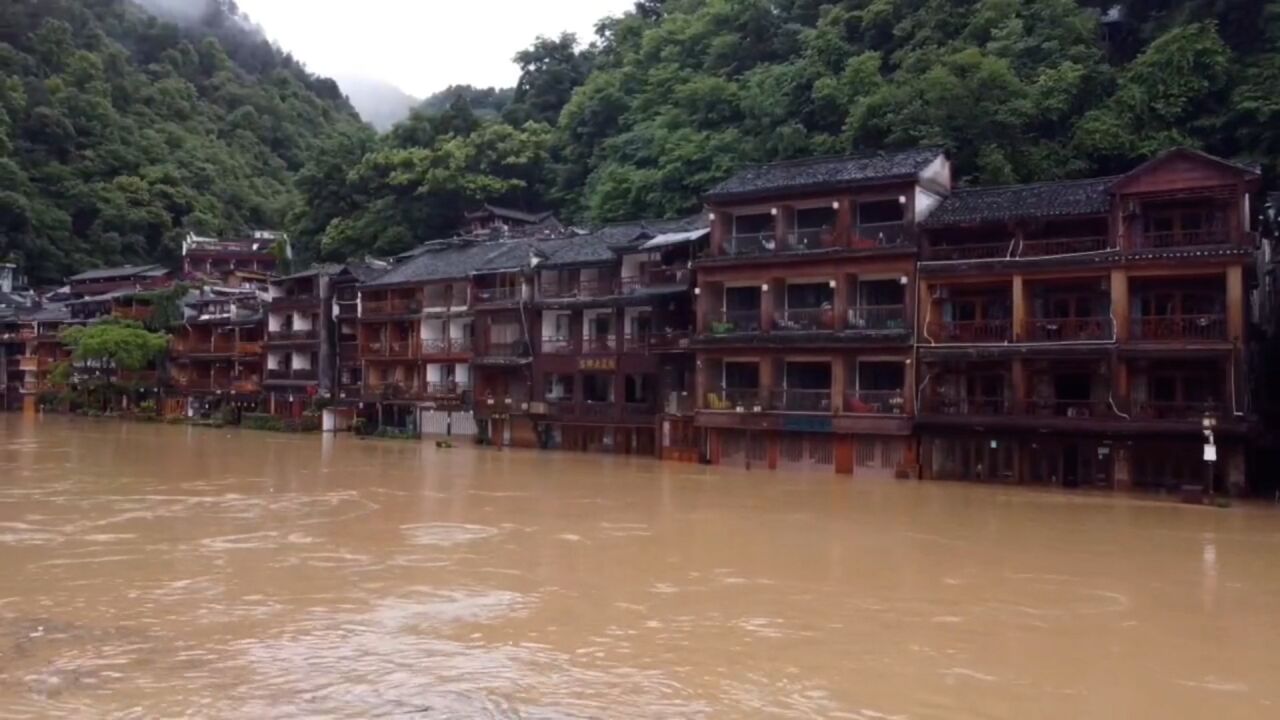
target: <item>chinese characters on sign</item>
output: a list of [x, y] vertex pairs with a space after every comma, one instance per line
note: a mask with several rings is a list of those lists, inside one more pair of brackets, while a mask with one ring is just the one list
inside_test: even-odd
[[612, 371], [616, 371], [616, 358], [580, 358], [578, 364], [579, 370]]

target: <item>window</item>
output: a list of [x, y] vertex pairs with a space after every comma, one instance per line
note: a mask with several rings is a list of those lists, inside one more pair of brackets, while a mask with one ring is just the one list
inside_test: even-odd
[[759, 364], [752, 362], [725, 362], [723, 368], [725, 388], [755, 389], [759, 387]]
[[901, 391], [905, 384], [905, 367], [903, 363], [895, 361], [860, 361], [857, 365], [857, 389], [864, 391]]
[[899, 202], [897, 198], [881, 200], [858, 203], [858, 222], [859, 226], [904, 222], [904, 204]]

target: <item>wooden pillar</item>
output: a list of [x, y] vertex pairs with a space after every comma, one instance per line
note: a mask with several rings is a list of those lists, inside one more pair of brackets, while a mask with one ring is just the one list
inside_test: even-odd
[[851, 237], [854, 225], [853, 202], [851, 198], [845, 197], [838, 200], [836, 211], [836, 222], [834, 230], [835, 244], [839, 247], [847, 247], [851, 245]]
[[1115, 443], [1112, 450], [1113, 460], [1113, 473], [1115, 490], [1126, 491], [1132, 489], [1132, 447], [1127, 444]]
[[917, 303], [916, 316], [917, 320], [916, 339], [917, 344], [933, 344], [937, 338], [930, 338], [932, 329], [928, 326], [941, 318], [935, 317], [940, 313], [932, 304], [931, 293], [932, 289], [931, 283], [917, 274], [916, 278], [917, 290]]
[[924, 373], [918, 370], [919, 363], [910, 358], [905, 359], [904, 376], [903, 401], [903, 413], [912, 418], [916, 413], [918, 383], [923, 379]]
[[707, 396], [714, 384], [710, 382], [709, 356], [697, 353], [694, 374], [694, 389], [695, 395], [694, 408], [705, 408]]
[[843, 330], [847, 327], [848, 305], [848, 299], [850, 283], [850, 278], [848, 274], [841, 272], [834, 279], [833, 317], [835, 330]]
[[772, 355], [765, 355], [761, 357], [759, 365], [759, 402], [762, 407], [768, 408], [774, 386], [775, 370], [779, 358]]
[[1239, 265], [1231, 265], [1226, 270], [1226, 296], [1228, 340], [1238, 347], [1242, 346], [1245, 335], [1246, 311], [1246, 292], [1244, 287], [1243, 266]]
[[782, 205], [773, 209], [776, 247], [780, 250], [789, 246], [790, 236], [795, 228], [795, 208], [790, 205]]
[[834, 464], [836, 474], [854, 475], [854, 454], [855, 436], [847, 434], [835, 435], [834, 442]]
[[732, 216], [728, 213], [721, 211], [711, 211], [709, 250], [711, 257], [724, 255], [732, 229]]
[[1117, 355], [1112, 358], [1112, 400], [1119, 411], [1126, 414], [1131, 414], [1133, 410], [1130, 398], [1131, 394], [1130, 387], [1129, 366], [1126, 360]]
[[848, 382], [847, 373], [847, 355], [836, 355], [831, 357], [831, 392], [830, 401], [832, 413], [836, 414], [845, 410], [844, 401], [847, 391]]
[[1112, 270], [1110, 274], [1111, 313], [1115, 323], [1115, 337], [1118, 342], [1123, 342], [1129, 340], [1131, 323], [1130, 318], [1130, 297], [1128, 275], [1124, 269], [1118, 268]]
[[1021, 414], [1022, 408], [1027, 398], [1026, 378], [1024, 364], [1022, 358], [1014, 358], [1011, 362], [1011, 374], [1013, 397], [1010, 406], [1010, 412], [1017, 414]]
[[1022, 342], [1026, 341], [1025, 330], [1027, 322], [1027, 290], [1025, 286], [1024, 279], [1021, 274], [1015, 274], [1012, 279], [1012, 302], [1013, 306], [1012, 319], [1012, 332], [1011, 336], [1014, 342]]
[[782, 279], [771, 277], [761, 287], [760, 303], [761, 309], [761, 327], [764, 332], [770, 332], [774, 326], [775, 313], [781, 311], [783, 303], [780, 299], [785, 291]]
[[719, 308], [715, 306], [713, 296], [718, 289], [721, 295], [723, 291], [718, 283], [700, 282], [697, 288], [695, 306], [696, 314], [694, 331], [698, 334], [703, 334], [709, 332], [710, 320]]

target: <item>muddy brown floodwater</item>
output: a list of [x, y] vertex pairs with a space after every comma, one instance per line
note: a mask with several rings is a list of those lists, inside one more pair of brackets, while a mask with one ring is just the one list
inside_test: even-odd
[[0, 414], [0, 718], [57, 717], [751, 718], [1280, 718], [1280, 511], [1261, 506], [1218, 510], [1152, 502], [956, 484], [852, 481], [838, 477], [756, 473], [620, 458], [312, 437]]

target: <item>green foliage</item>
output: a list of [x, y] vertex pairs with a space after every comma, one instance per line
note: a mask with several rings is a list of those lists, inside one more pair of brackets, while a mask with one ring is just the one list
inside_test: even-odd
[[254, 430], [281, 432], [318, 432], [321, 428], [321, 419], [319, 413], [307, 412], [297, 419], [279, 417], [265, 413], [241, 413], [241, 427]]
[[515, 92], [515, 88], [478, 88], [468, 85], [453, 85], [432, 95], [421, 102], [416, 109], [428, 115], [443, 113], [460, 95], [478, 116], [490, 118], [497, 118], [511, 102]]
[[166, 334], [148, 332], [139, 322], [109, 318], [86, 326], [73, 326], [65, 328], [59, 334], [60, 341], [71, 348], [73, 359], [78, 362], [98, 364], [116, 370], [140, 370], [167, 352], [169, 338]]
[[185, 232], [234, 234], [248, 227], [281, 227], [296, 199], [291, 181], [319, 137], [338, 128], [358, 126], [358, 120], [332, 81], [315, 78], [259, 35], [243, 28], [230, 1], [217, 0], [199, 22], [182, 29], [148, 16], [129, 0], [25, 0], [0, 3], [0, 255], [17, 258], [34, 282], [51, 282], [89, 267], [126, 263], [175, 261]]
[[165, 332], [183, 323], [184, 317], [182, 302], [191, 288], [186, 284], [179, 282], [167, 288], [137, 294], [135, 299], [150, 303], [152, 311], [144, 324], [147, 329], [154, 332]]

